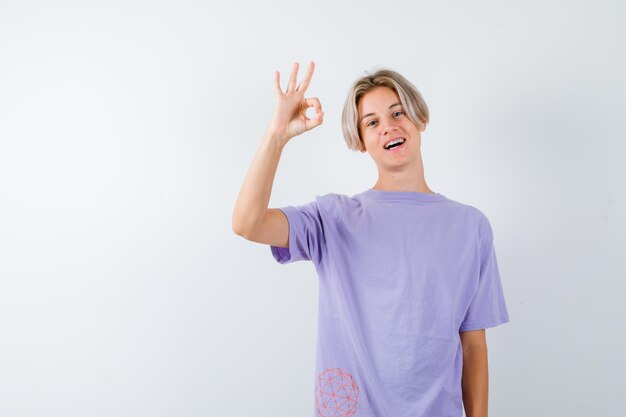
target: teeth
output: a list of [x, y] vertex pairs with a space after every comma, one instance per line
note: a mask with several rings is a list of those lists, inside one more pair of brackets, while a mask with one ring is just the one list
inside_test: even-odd
[[402, 143], [406, 140], [403, 138], [402, 138], [395, 140], [391, 141], [384, 145], [385, 150], [386, 149], [390, 149], [388, 147], [396, 143]]

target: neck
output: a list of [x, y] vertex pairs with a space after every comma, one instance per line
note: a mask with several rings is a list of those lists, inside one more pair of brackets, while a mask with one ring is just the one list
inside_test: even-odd
[[435, 194], [427, 185], [424, 176], [424, 170], [421, 155], [410, 165], [406, 165], [401, 167], [393, 167], [390, 169], [386, 167], [380, 168], [377, 182], [372, 188], [376, 190], [387, 191], [421, 192]]

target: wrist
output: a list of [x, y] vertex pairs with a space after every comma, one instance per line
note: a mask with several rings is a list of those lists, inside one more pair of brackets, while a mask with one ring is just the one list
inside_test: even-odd
[[270, 129], [268, 129], [265, 134], [265, 140], [272, 143], [272, 144], [276, 144], [280, 146], [280, 147], [284, 147], [290, 139], [290, 138], [283, 134], [276, 132], [275, 132]]

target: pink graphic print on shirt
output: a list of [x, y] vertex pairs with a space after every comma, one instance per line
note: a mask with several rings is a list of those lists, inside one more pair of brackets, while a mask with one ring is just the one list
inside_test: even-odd
[[316, 386], [316, 391], [315, 406], [320, 417], [350, 417], [355, 415], [358, 403], [359, 388], [355, 380], [352, 375], [340, 368], [329, 368], [324, 371], [317, 377]]

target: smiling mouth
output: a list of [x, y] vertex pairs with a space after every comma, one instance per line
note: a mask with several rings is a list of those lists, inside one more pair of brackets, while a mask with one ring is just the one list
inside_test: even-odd
[[397, 148], [402, 147], [406, 141], [406, 139], [404, 138], [398, 138], [398, 139], [390, 141], [387, 145], [384, 146], [384, 149], [390, 151]]

